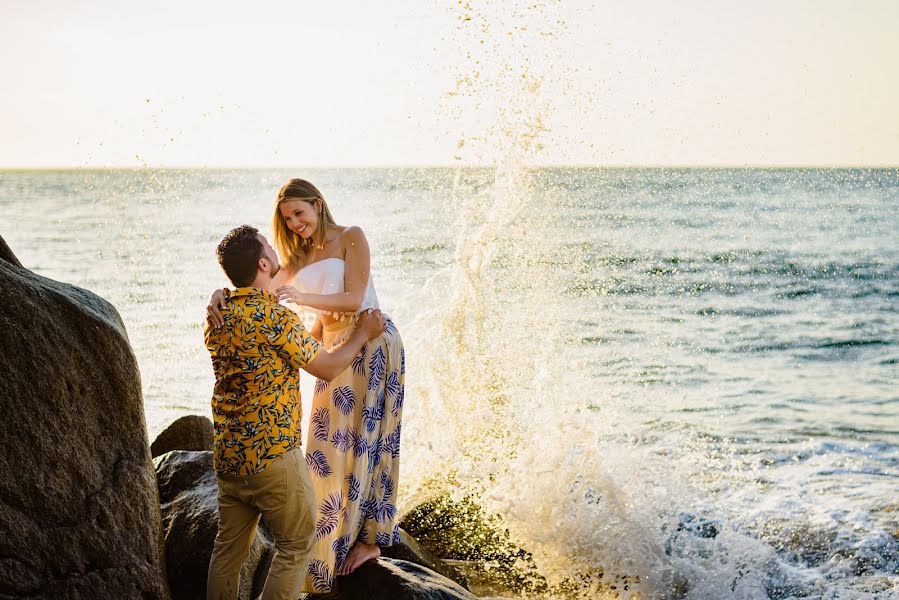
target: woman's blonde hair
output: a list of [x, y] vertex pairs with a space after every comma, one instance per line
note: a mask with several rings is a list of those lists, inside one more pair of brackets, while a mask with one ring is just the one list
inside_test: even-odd
[[[290, 180], [281, 187], [277, 195], [275, 203], [272, 229], [274, 234], [275, 247], [285, 268], [293, 275], [305, 265], [313, 245], [318, 248], [323, 247], [327, 229], [337, 225], [321, 192], [311, 183], [303, 179], [295, 178]], [[283, 202], [302, 200], [312, 205], [317, 210], [319, 219], [317, 229], [310, 238], [305, 239], [288, 228], [280, 212], [280, 206]]]

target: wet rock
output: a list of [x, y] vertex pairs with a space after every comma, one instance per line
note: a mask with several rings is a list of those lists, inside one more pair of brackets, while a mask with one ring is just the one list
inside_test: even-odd
[[158, 499], [145, 424], [139, 371], [123, 322], [113, 306], [87, 290], [41, 277], [22, 267], [4, 241], [0, 238], [0, 402], [4, 425], [0, 463], [0, 597], [56, 598], [124, 598], [167, 599], [169, 595], [166, 583]]
[[[337, 598], [350, 600], [475, 600], [475, 596], [454, 582], [422, 566], [406, 561], [387, 558], [380, 558], [365, 563], [349, 576], [339, 578], [337, 584]], [[321, 596], [309, 595], [310, 600], [319, 600]]]
[[479, 582], [478, 587], [471, 587], [474, 592], [481, 593], [483, 589], [504, 590], [507, 595], [538, 594], [546, 590], [546, 581], [539, 574], [530, 554], [514, 544], [498, 516], [488, 514], [469, 497], [455, 501], [448, 495], [440, 495], [415, 507], [401, 517], [399, 524], [411, 536], [442, 559], [451, 559], [455, 565], [465, 564], [465, 578]]
[[684, 513], [679, 516], [677, 531], [684, 531], [696, 537], [707, 539], [711, 539], [717, 537], [720, 529], [720, 524], [716, 521]]
[[207, 417], [196, 415], [187, 415], [176, 420], [157, 436], [151, 446], [151, 454], [154, 458], [173, 450], [199, 451], [212, 450], [213, 446], [214, 429], [212, 421]]
[[466, 576], [457, 568], [443, 561], [427, 548], [422, 545], [400, 527], [400, 543], [382, 549], [382, 555], [387, 558], [403, 560], [423, 566], [455, 582], [467, 590], [471, 590]]
[[401, 527], [420, 543], [442, 558], [473, 561], [493, 561], [510, 564], [530, 556], [511, 542], [508, 532], [502, 526], [500, 520], [487, 514], [472, 499], [454, 500], [447, 495], [441, 495], [423, 503], [402, 515], [399, 523]]
[[[173, 600], [192, 600], [205, 597], [208, 567], [218, 526], [218, 507], [216, 478], [213, 466], [212, 452], [173, 450], [155, 459], [156, 471], [159, 488], [169, 585]], [[240, 600], [248, 600], [261, 594], [274, 552], [273, 538], [261, 522], [248, 558], [241, 571]]]
[[706, 540], [713, 540], [717, 537], [721, 526], [719, 522], [702, 517], [681, 512], [678, 516], [677, 524], [673, 532], [666, 540], [665, 551], [669, 556], [683, 552], [685, 547], [689, 547], [699, 555], [707, 558], [715, 549], [711, 543], [702, 543]]

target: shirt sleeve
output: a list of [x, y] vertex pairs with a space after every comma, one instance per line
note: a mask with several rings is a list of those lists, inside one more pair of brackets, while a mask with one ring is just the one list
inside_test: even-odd
[[301, 369], [314, 359], [322, 349], [321, 345], [303, 326], [298, 317], [292, 313], [284, 315], [283, 326], [277, 345], [279, 349], [278, 351], [282, 358], [296, 368]]

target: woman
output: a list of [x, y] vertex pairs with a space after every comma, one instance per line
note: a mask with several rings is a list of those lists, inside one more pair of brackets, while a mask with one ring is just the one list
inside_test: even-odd
[[[330, 591], [334, 575], [347, 575], [367, 560], [380, 556], [380, 548], [400, 541], [396, 520], [396, 495], [399, 472], [400, 435], [405, 373], [404, 352], [399, 333], [388, 317], [387, 332], [366, 345], [350, 367], [331, 382], [316, 380], [306, 455], [317, 497], [316, 538], [303, 591], [318, 593]], [[370, 273], [369, 245], [360, 227], [337, 226], [320, 191], [303, 179], [291, 179], [278, 191], [273, 222], [275, 246], [283, 260], [282, 274], [277, 277], [279, 299], [294, 304], [303, 315], [316, 319], [310, 330], [329, 349], [339, 344], [352, 333], [358, 313], [379, 305]], [[222, 293], [215, 292], [209, 305], [218, 308]], [[210, 311], [211, 321], [218, 322], [217, 308]]]

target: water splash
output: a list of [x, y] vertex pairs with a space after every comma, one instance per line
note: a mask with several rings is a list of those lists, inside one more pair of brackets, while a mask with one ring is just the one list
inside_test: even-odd
[[[559, 216], [564, 198], [557, 187], [543, 185], [546, 172], [532, 168], [542, 155], [554, 104], [546, 90], [564, 88], [565, 69], [560, 42], [566, 33], [559, 3], [504, 3], [503, 9], [461, 1], [450, 12], [459, 22], [456, 43], [464, 59], [443, 113], [458, 130], [456, 161], [491, 166], [481, 177], [459, 169], [448, 202], [453, 206], [455, 251], [447, 272], [433, 280], [429, 297], [440, 300], [423, 310], [436, 324], [419, 363], [422, 374], [412, 394], [420, 400], [428, 434], [412, 432], [408, 444], [414, 463], [406, 501], [448, 491], [455, 498], [473, 498], [487, 512], [499, 516], [514, 541], [531, 553], [537, 576], [545, 585], [533, 597], [595, 598], [602, 596], [661, 598], [770, 598], [813, 597], [826, 589], [817, 574], [790, 566], [758, 533], [744, 528], [725, 500], [736, 489], [752, 489], [762, 477], [737, 465], [740, 456], [726, 438], [713, 439], [699, 429], [644, 418], [639, 412], [649, 398], [615, 399], [597, 386], [579, 346], [569, 343], [585, 320], [596, 321], [600, 330], [616, 328], [604, 311], [600, 284], [587, 287], [581, 313], [560, 312], [559, 294], [571, 286], [571, 272], [591, 273], [594, 260], [615, 260], [614, 256], [596, 256], [584, 233]], [[592, 190], [618, 185], [599, 172], [589, 183]], [[654, 275], [665, 278], [678, 269], [667, 267]]]

